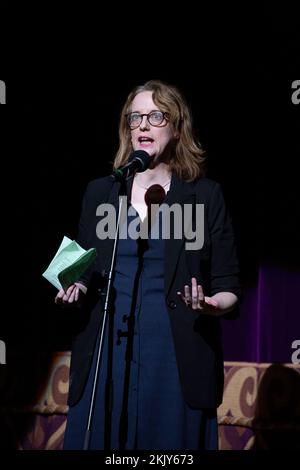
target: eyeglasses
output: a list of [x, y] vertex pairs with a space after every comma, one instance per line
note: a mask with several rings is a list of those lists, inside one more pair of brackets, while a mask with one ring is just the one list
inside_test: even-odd
[[144, 116], [146, 116], [148, 121], [151, 126], [157, 127], [161, 126], [165, 119], [168, 119], [168, 113], [167, 113], [160, 111], [153, 111], [147, 114], [142, 114], [135, 112], [129, 113], [125, 115], [129, 126], [132, 129], [139, 127], [142, 122]]

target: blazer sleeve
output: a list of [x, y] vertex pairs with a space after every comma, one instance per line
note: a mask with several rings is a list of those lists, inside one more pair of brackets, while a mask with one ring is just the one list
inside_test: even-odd
[[77, 242], [85, 249], [89, 249], [89, 231], [88, 229], [89, 225], [89, 221], [91, 221], [90, 212], [89, 208], [91, 205], [91, 183], [89, 183], [85, 191], [82, 202], [81, 208], [81, 212], [78, 227]]
[[[78, 226], [78, 232], [76, 240], [82, 248], [87, 250], [93, 246], [92, 239], [92, 235], [93, 221], [95, 214], [96, 208], [93, 195], [93, 184], [94, 183], [90, 182], [87, 187], [83, 197], [81, 209], [81, 213]], [[80, 282], [87, 286], [89, 285], [95, 266], [96, 262], [95, 260], [91, 265], [83, 274], [78, 280]]]
[[226, 207], [222, 191], [219, 184], [215, 183], [209, 202], [208, 215], [208, 225], [211, 243], [211, 294], [213, 295], [219, 292], [232, 292], [240, 298], [241, 292], [239, 280], [239, 266], [237, 256], [233, 230], [231, 220]]

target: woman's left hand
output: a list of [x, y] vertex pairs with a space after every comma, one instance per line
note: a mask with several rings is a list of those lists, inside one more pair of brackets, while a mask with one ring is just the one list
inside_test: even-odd
[[194, 310], [199, 310], [205, 314], [218, 314], [219, 306], [218, 302], [210, 297], [204, 296], [202, 286], [197, 283], [197, 278], [191, 278], [191, 290], [189, 285], [184, 285], [184, 294], [181, 292], [177, 292], [177, 295], [185, 302], [186, 306]]

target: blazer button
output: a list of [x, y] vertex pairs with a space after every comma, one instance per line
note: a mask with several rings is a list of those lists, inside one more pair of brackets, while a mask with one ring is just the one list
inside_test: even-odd
[[171, 309], [175, 309], [177, 306], [176, 302], [174, 300], [170, 300], [168, 301], [168, 305]]

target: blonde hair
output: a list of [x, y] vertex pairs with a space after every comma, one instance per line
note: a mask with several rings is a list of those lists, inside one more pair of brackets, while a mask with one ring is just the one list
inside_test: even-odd
[[129, 157], [132, 152], [131, 137], [130, 129], [127, 123], [126, 114], [131, 111], [131, 104], [136, 95], [145, 91], [153, 91], [152, 100], [161, 111], [168, 113], [169, 117], [169, 121], [173, 126], [175, 131], [179, 137], [175, 142], [174, 153], [169, 163], [170, 170], [175, 172], [180, 179], [188, 181], [192, 181], [204, 175], [204, 153], [200, 143], [196, 141], [193, 135], [192, 118], [187, 104], [183, 96], [177, 88], [157, 80], [151, 80], [140, 86], [135, 87], [128, 97], [122, 109], [119, 127], [119, 148], [116, 154], [114, 162], [114, 169], [115, 169], [127, 163]]

